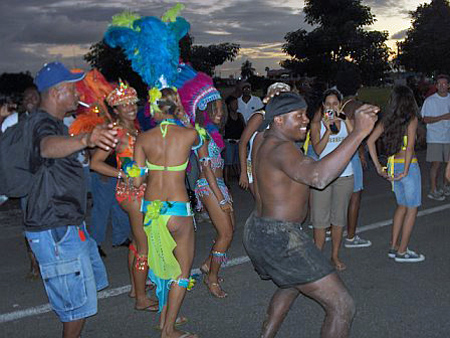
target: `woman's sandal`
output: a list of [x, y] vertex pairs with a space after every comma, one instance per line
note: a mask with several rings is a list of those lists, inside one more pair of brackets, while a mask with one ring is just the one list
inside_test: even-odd
[[[205, 264], [203, 264], [200, 268], [200, 270], [203, 275], [203, 278], [205, 282], [205, 277], [207, 277], [209, 273], [209, 267]], [[218, 279], [219, 283], [225, 282], [224, 281], [223, 277], [218, 276]]]
[[[207, 286], [211, 295], [217, 298], [222, 299], [226, 298], [228, 295], [221, 287], [221, 286], [218, 282], [214, 282], [210, 283], [206, 281], [205, 282], [205, 283]], [[212, 291], [214, 290], [211, 288], [213, 288], [217, 291]]]
[[149, 300], [153, 303], [148, 306], [142, 308], [134, 306], [136, 307], [134, 309], [137, 311], [156, 312], [159, 310], [159, 305], [158, 301], [156, 301], [152, 299]]

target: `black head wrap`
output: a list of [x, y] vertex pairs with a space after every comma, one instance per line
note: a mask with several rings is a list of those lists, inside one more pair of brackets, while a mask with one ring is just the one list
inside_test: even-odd
[[274, 117], [282, 115], [298, 110], [307, 108], [307, 104], [304, 98], [300, 95], [296, 93], [292, 92], [282, 92], [272, 98], [268, 103], [265, 108], [265, 114], [264, 119], [259, 129], [261, 131], [267, 128], [268, 125], [273, 121]]

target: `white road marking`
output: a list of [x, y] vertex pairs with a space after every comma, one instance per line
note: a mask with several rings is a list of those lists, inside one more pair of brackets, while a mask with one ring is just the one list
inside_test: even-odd
[[[51, 312], [52, 310], [49, 304], [45, 304], [21, 310], [7, 313], [0, 315], [0, 323], [5, 323], [7, 322]], [[124, 286], [99, 292], [98, 299], [103, 299], [121, 295], [130, 291], [131, 287], [129, 284]], [[384, 227], [392, 224], [392, 219], [377, 222], [364, 226], [359, 227], [356, 232], [360, 233]], [[450, 204], [447, 204], [423, 210], [418, 213], [417, 217], [424, 216], [450, 209]], [[224, 266], [224, 268], [231, 267], [244, 264], [250, 261], [249, 256], [242, 256], [229, 260]], [[201, 274], [200, 270], [197, 268], [192, 270], [191, 274]]]

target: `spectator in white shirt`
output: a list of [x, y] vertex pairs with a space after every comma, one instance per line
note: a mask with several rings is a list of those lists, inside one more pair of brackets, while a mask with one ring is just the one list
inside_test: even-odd
[[436, 82], [437, 92], [426, 99], [422, 107], [421, 114], [423, 118], [423, 122], [427, 125], [427, 150], [426, 161], [431, 162], [430, 175], [430, 191], [427, 198], [441, 201], [445, 199], [445, 196], [450, 196], [450, 183], [444, 179], [444, 184], [442, 189], [438, 189], [438, 176], [440, 167], [442, 162], [448, 162], [450, 157], [450, 96], [448, 92], [449, 86], [449, 79], [447, 75], [439, 75]]
[[[4, 133], [8, 128], [13, 126], [18, 123], [22, 116], [26, 116], [38, 107], [40, 103], [40, 95], [35, 85], [25, 89], [20, 107], [19, 108], [20, 114], [16, 111], [6, 117], [1, 125], [1, 132]], [[38, 279], [40, 275], [39, 271], [39, 267], [35, 257], [31, 249], [27, 240], [25, 238], [25, 242], [27, 249], [28, 254], [30, 261], [30, 270], [26, 277], [29, 279]], [[8, 196], [0, 195], [0, 205], [8, 200]], [[24, 209], [24, 197], [21, 200], [21, 208]]]
[[[40, 95], [35, 86], [31, 86], [26, 88], [23, 94], [23, 97], [21, 105], [20, 110], [23, 111], [23, 116], [27, 116], [30, 113], [37, 108], [40, 102]], [[20, 117], [18, 112], [14, 112], [6, 118], [1, 125], [1, 129], [2, 133], [8, 128], [13, 126], [19, 122]]]
[[242, 114], [246, 123], [250, 118], [254, 112], [261, 110], [264, 106], [260, 98], [251, 94], [251, 85], [247, 82], [241, 83], [242, 96], [238, 98], [238, 108], [237, 112]]

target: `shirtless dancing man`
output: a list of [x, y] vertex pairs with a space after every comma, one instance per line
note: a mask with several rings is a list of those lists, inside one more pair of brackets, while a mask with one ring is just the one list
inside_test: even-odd
[[306, 103], [300, 95], [293, 93], [282, 93], [270, 101], [266, 108], [266, 115], [261, 130], [270, 124], [270, 128], [263, 133], [259, 133], [255, 141], [253, 151], [256, 210], [247, 220], [244, 233], [244, 246], [256, 270], [263, 279], [271, 279], [278, 287], [272, 298], [267, 311], [267, 317], [263, 324], [261, 337], [274, 337], [293, 303], [300, 293], [317, 301], [324, 309], [326, 313], [320, 336], [338, 338], [348, 336], [355, 310], [353, 299], [325, 256], [317, 249], [308, 235], [301, 230], [301, 223], [306, 215], [306, 204], [309, 194], [309, 186], [323, 188], [335, 179], [346, 166], [362, 141], [371, 131], [377, 119], [378, 107], [367, 105], [360, 107], [355, 114], [355, 128], [337, 149], [316, 163], [299, 151], [294, 142], [305, 138], [309, 121], [306, 114]]

